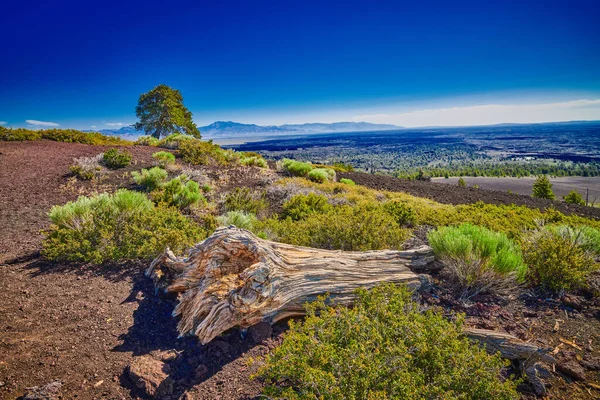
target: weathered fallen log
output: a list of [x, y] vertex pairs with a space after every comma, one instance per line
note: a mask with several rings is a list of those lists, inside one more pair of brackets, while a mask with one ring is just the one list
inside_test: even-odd
[[304, 314], [304, 304], [326, 294], [337, 304], [349, 305], [353, 302], [355, 289], [372, 287], [383, 282], [403, 283], [416, 290], [420, 285], [419, 275], [412, 271], [425, 272], [432, 268], [440, 268], [435, 264], [432, 250], [427, 246], [405, 251], [393, 251], [389, 250], [358, 252], [332, 251], [295, 246], [263, 240], [245, 230], [233, 227], [219, 229], [211, 236], [191, 249], [187, 258], [178, 258], [168, 250], [154, 261], [145, 273], [153, 279], [158, 290], [181, 293], [180, 301], [173, 314], [181, 317], [178, 327], [179, 335], [196, 334], [204, 345], [221, 333], [235, 326], [248, 327], [261, 321], [273, 322], [285, 318]]
[[552, 364], [557, 362], [549, 353], [550, 349], [543, 349], [530, 342], [526, 342], [514, 336], [507, 333], [483, 329], [469, 328], [464, 328], [464, 335], [484, 346], [488, 352], [494, 354], [499, 352], [503, 358], [520, 361], [528, 365], [532, 365], [538, 361], [541, 361]]

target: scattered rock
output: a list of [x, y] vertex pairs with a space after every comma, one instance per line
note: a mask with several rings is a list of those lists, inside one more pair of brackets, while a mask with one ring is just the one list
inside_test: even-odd
[[169, 395], [173, 392], [173, 381], [168, 375], [169, 367], [161, 361], [155, 359], [148, 355], [133, 358], [129, 368], [129, 377], [135, 384], [139, 388], [145, 391], [147, 395], [154, 397], [163, 397]]
[[587, 370], [596, 371], [600, 370], [600, 358], [592, 358], [586, 359], [584, 358], [583, 360], [579, 362], [583, 367], [587, 369]]
[[419, 289], [419, 292], [424, 293], [428, 293], [432, 291], [435, 285], [431, 276], [432, 275], [424, 274], [419, 274], [418, 277], [420, 281], [421, 285]]
[[55, 400], [60, 398], [60, 390], [62, 386], [62, 382], [58, 381], [54, 381], [41, 387], [36, 386], [34, 387], [27, 388], [22, 400]]
[[273, 330], [269, 323], [263, 321], [250, 327], [248, 331], [252, 339], [256, 344], [260, 344], [265, 340], [270, 338], [272, 334]]
[[562, 298], [562, 303], [566, 306], [572, 308], [576, 310], [580, 310], [583, 308], [583, 304], [584, 300], [580, 297], [569, 294], [565, 294]]
[[539, 364], [535, 364], [527, 368], [525, 372], [529, 382], [533, 388], [535, 394], [540, 397], [545, 396], [546, 392], [546, 386], [544, 382], [538, 372]]
[[178, 357], [178, 353], [174, 350], [173, 349], [169, 350], [157, 350], [150, 353], [154, 358], [161, 361], [168, 362], [172, 361]]
[[577, 362], [572, 360], [566, 362], [557, 364], [556, 367], [561, 373], [574, 379], [575, 380], [586, 381], [585, 371], [581, 365]]
[[202, 379], [208, 372], [208, 368], [206, 365], [202, 364], [198, 366], [195, 371], [195, 378], [198, 380]]

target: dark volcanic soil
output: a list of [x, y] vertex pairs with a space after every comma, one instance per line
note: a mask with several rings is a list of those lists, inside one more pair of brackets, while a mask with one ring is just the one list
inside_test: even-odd
[[538, 199], [528, 196], [499, 191], [478, 189], [470, 187], [465, 188], [441, 183], [397, 179], [390, 176], [369, 174], [357, 172], [347, 172], [338, 174], [338, 178], [346, 178], [351, 179], [356, 183], [373, 189], [405, 192], [415, 196], [429, 198], [440, 203], [453, 204], [470, 204], [479, 201], [492, 204], [508, 204], [524, 205], [531, 208], [537, 208], [543, 210], [549, 207], [553, 207], [567, 215], [574, 214], [600, 220], [600, 207], [589, 207], [567, 204], [563, 202]]
[[[193, 338], [177, 339], [175, 318], [170, 317], [175, 301], [155, 296], [150, 280], [141, 273], [148, 262], [130, 262], [117, 265], [89, 266], [45, 263], [38, 255], [42, 236], [39, 231], [49, 226], [46, 213], [52, 205], [75, 199], [81, 193], [109, 190], [126, 181], [124, 172], [150, 165], [153, 148], [139, 147], [127, 148], [134, 154], [136, 165], [114, 172], [99, 184], [72, 182], [67, 173], [73, 157], [94, 155], [107, 149], [97, 146], [39, 141], [20, 143], [0, 142], [0, 399], [14, 399], [23, 395], [27, 387], [39, 386], [58, 380], [62, 382], [61, 396], [65, 399], [116, 399], [145, 398], [130, 380], [126, 368], [134, 356], [150, 354], [157, 357], [169, 350], [175, 350], [168, 375], [175, 381], [172, 399], [254, 399], [261, 391], [261, 383], [249, 377], [257, 368], [249, 361], [264, 355], [281, 340], [282, 326], [276, 326], [272, 338], [256, 344], [249, 334], [234, 329], [206, 346], [201, 345]], [[502, 304], [494, 300], [480, 299], [468, 307], [459, 306], [444, 289], [436, 289], [424, 299], [430, 304], [466, 312], [470, 325], [506, 330], [520, 337], [557, 350], [557, 357], [587, 360], [598, 360], [600, 341], [599, 306], [581, 299], [583, 308], [579, 311], [558, 302], [537, 296]], [[346, 174], [352, 179], [368, 186], [380, 185], [387, 190], [401, 190], [442, 201], [446, 195], [447, 202], [474, 202], [476, 196], [452, 200], [450, 192], [439, 191], [436, 184], [411, 183], [403, 190], [404, 182], [357, 174]], [[570, 378], [557, 375], [552, 382], [551, 398], [598, 398], [600, 392], [590, 385], [598, 384], [598, 372], [587, 371], [587, 382], [573, 382]], [[249, 184], [260, 184], [262, 178], [251, 179], [234, 173], [227, 181], [231, 184], [243, 179]], [[580, 350], [560, 342], [561, 338], [577, 345]], [[427, 193], [427, 184], [433, 188]]]

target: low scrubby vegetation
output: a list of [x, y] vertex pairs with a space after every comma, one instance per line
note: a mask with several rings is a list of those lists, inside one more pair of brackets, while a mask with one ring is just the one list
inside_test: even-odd
[[160, 152], [153, 153], [152, 156], [158, 163], [160, 167], [164, 168], [175, 163], [176, 160], [175, 155], [169, 152], [163, 151], [158, 151]]
[[79, 143], [93, 145], [116, 145], [121, 146], [132, 145], [133, 143], [115, 136], [111, 136], [103, 135], [97, 132], [84, 132], [72, 129], [59, 129], [37, 130], [32, 130], [21, 128], [6, 128], [0, 126], [0, 140], [11, 141], [26, 141], [44, 139], [61, 142]]
[[309, 180], [319, 183], [323, 183], [327, 181], [334, 182], [336, 178], [335, 170], [327, 168], [317, 168], [310, 171], [307, 176]]
[[132, 172], [132, 175], [134, 182], [148, 192], [151, 192], [156, 189], [162, 186], [168, 177], [168, 173], [163, 169], [159, 167], [154, 167], [149, 169], [143, 169], [139, 172], [135, 171]]
[[542, 227], [532, 233], [524, 243], [524, 258], [529, 268], [529, 280], [534, 285], [543, 287], [551, 291], [560, 292], [583, 288], [586, 284], [588, 276], [599, 268], [597, 259], [600, 255], [600, 230], [583, 226], [575, 228], [563, 225]]
[[101, 153], [93, 157], [83, 157], [75, 158], [73, 165], [70, 166], [70, 170], [73, 175], [78, 178], [82, 180], [90, 180], [98, 177], [103, 169], [101, 164], [104, 156], [105, 155]]
[[158, 186], [151, 194], [152, 198], [157, 204], [176, 207], [181, 210], [184, 210], [199, 203], [206, 203], [206, 200], [200, 192], [199, 184], [195, 181], [191, 180], [185, 175], [180, 175], [175, 178], [165, 183]]
[[338, 181], [341, 183], [354, 186], [356, 184], [353, 180], [346, 178], [342, 178]]
[[452, 322], [433, 311], [421, 312], [419, 304], [411, 300], [411, 293], [405, 288], [387, 284], [368, 291], [362, 289], [357, 292], [358, 298], [353, 308], [336, 308], [326, 305], [323, 298], [307, 307], [307, 318], [302, 322], [290, 322], [290, 329], [285, 336], [282, 344], [267, 357], [258, 374], [269, 384], [264, 394], [273, 398], [306, 399], [517, 399], [516, 382], [509, 380], [504, 381], [499, 377], [504, 364], [498, 355], [491, 356], [462, 336], [462, 318]]
[[131, 163], [132, 155], [127, 150], [117, 149], [112, 148], [103, 153], [103, 163], [107, 168], [114, 169], [119, 169], [127, 166]]
[[181, 252], [206, 237], [207, 233], [201, 226], [179, 213], [177, 209], [169, 207], [156, 207], [145, 194], [122, 189], [113, 194], [103, 194], [90, 197], [80, 197], [76, 201], [53, 207], [49, 213], [52, 225], [46, 234], [43, 244], [43, 255], [51, 260], [76, 261], [99, 263], [108, 261], [139, 258], [146, 259], [151, 258], [164, 251], [167, 246], [177, 252]]
[[428, 234], [429, 242], [437, 256], [444, 262], [450, 275], [462, 292], [461, 298], [467, 299], [479, 293], [507, 293], [515, 288], [519, 284], [524, 283], [527, 268], [523, 262], [521, 251], [505, 234], [494, 232], [488, 229], [470, 224], [464, 224], [457, 226], [440, 228]]
[[252, 193], [250, 189], [246, 187], [240, 188], [239, 187], [226, 195], [224, 201], [224, 211], [240, 211], [254, 214], [256, 215], [268, 207], [268, 205], [263, 195], [257, 196]]

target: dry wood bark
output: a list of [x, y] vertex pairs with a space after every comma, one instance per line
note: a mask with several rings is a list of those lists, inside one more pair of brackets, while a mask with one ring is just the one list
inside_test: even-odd
[[332, 251], [290, 245], [263, 240], [245, 230], [234, 227], [219, 228], [210, 238], [193, 247], [186, 258], [176, 257], [168, 250], [154, 261], [145, 273], [153, 279], [158, 290], [181, 293], [180, 301], [173, 314], [181, 317], [178, 327], [179, 335], [196, 334], [204, 345], [221, 333], [235, 326], [248, 327], [261, 321], [274, 322], [281, 319], [304, 314], [303, 304], [327, 293], [336, 304], [349, 305], [353, 302], [355, 289], [372, 287], [383, 282], [403, 283], [414, 289], [420, 288], [420, 278], [414, 271], [425, 272], [430, 268], [440, 268], [435, 264], [432, 250], [427, 246], [405, 251], [393, 251], [389, 250], [358, 252]]
[[556, 363], [556, 361], [549, 353], [550, 349], [543, 349], [532, 343], [523, 341], [514, 336], [507, 333], [483, 329], [469, 328], [465, 328], [464, 332], [466, 336], [484, 346], [489, 353], [493, 354], [500, 352], [501, 356], [506, 359], [522, 361], [529, 365], [539, 361], [550, 363]]

